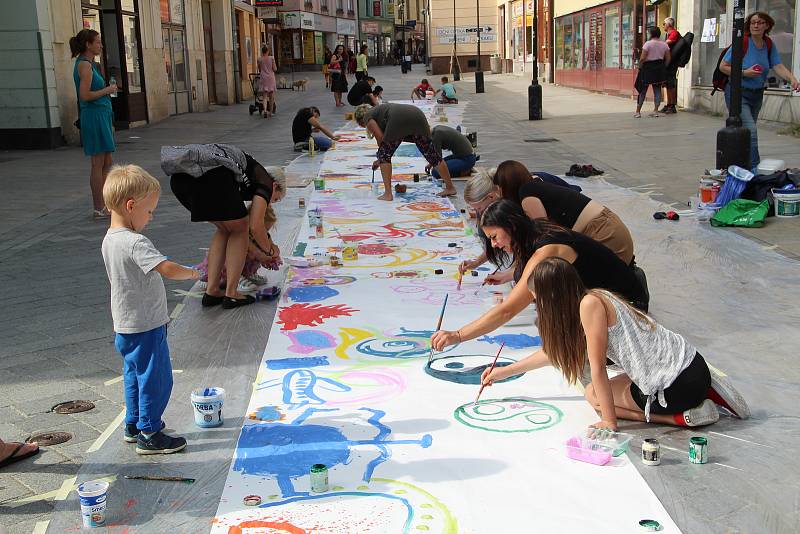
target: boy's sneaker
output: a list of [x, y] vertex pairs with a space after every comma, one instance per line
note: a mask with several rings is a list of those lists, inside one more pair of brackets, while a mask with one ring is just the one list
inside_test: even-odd
[[719, 418], [719, 413], [716, 405], [711, 399], [706, 399], [701, 404], [696, 407], [679, 414], [674, 414], [675, 423], [680, 426], [692, 427], [705, 426], [717, 422]]
[[136, 452], [141, 455], [168, 454], [174, 453], [184, 449], [187, 444], [185, 439], [181, 437], [171, 437], [160, 431], [151, 435], [148, 440], [142, 433], [138, 436], [137, 441]]
[[750, 411], [748, 406], [741, 394], [737, 391], [729, 380], [719, 371], [711, 366], [708, 367], [711, 375], [711, 386], [706, 397], [722, 407], [735, 416], [741, 419], [748, 419], [750, 416]]
[[[137, 424], [126, 424], [124, 431], [124, 441], [128, 443], [136, 443], [140, 432], [136, 425]], [[161, 426], [161, 431], [166, 427], [165, 423], [162, 419]]]

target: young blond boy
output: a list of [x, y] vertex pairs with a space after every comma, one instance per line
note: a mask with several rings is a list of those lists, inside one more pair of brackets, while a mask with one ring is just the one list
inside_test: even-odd
[[163, 276], [173, 280], [199, 279], [199, 272], [170, 261], [155, 248], [149, 239], [140, 233], [152, 219], [159, 199], [161, 187], [158, 181], [138, 165], [123, 165], [112, 168], [103, 187], [104, 203], [111, 213], [110, 227], [102, 243], [102, 253], [111, 287], [111, 310], [116, 334], [115, 343], [124, 360], [124, 382], [126, 409], [124, 441], [137, 444], [136, 453], [145, 455], [174, 453], [187, 447], [183, 437], [171, 437], [163, 433], [164, 424], [161, 418], [169, 400], [173, 383], [172, 370], [166, 336], [166, 325], [169, 320]]

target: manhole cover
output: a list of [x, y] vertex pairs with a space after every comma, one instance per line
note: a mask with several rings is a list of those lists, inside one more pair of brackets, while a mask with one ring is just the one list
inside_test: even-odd
[[94, 408], [95, 406], [92, 402], [83, 400], [75, 400], [66, 402], [55, 405], [50, 411], [60, 414], [73, 414], [88, 411]]
[[556, 142], [559, 140], [556, 138], [538, 138], [534, 139], [525, 139], [524, 142], [529, 143], [543, 143]]
[[65, 432], [42, 432], [44, 433], [35, 434], [29, 437], [26, 441], [29, 443], [35, 442], [42, 446], [46, 446], [59, 444], [67, 442], [72, 438], [72, 434]]

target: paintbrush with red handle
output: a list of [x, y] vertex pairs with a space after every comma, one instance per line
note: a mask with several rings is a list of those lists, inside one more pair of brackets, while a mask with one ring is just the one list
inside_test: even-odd
[[[493, 371], [495, 367], [500, 354], [503, 349], [505, 342], [503, 342], [500, 347], [491, 366], [489, 370], [489, 375]], [[476, 405], [484, 389], [485, 385], [481, 383], [481, 386], [475, 401]]]
[[[488, 275], [481, 284], [481, 288], [482, 287], [487, 283]], [[495, 274], [499, 271], [499, 267], [497, 268], [496, 268], [494, 272], [490, 275], [488, 276], [493, 276]]]

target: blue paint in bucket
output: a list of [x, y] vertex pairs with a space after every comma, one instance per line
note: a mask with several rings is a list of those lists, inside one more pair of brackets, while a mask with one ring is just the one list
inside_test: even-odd
[[191, 400], [193, 407], [195, 421], [196, 425], [202, 428], [208, 428], [221, 426], [224, 421], [222, 411], [225, 393], [224, 389], [216, 387], [210, 387], [194, 390], [191, 394]]

